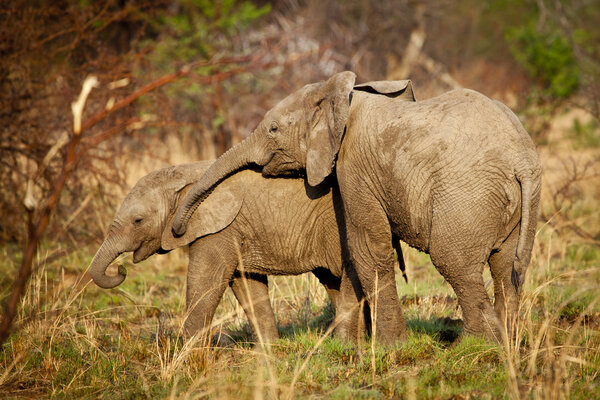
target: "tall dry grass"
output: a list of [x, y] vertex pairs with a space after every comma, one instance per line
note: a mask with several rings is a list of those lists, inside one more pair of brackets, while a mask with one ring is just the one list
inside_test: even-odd
[[[183, 341], [185, 254], [180, 251], [152, 258], [132, 268], [126, 282], [117, 290], [105, 291], [93, 286], [86, 270], [95, 249], [78, 249], [59, 259], [47, 258], [57, 252], [56, 243], [46, 241], [38, 255], [39, 266], [20, 305], [16, 325], [19, 329], [0, 352], [0, 393], [10, 396], [193, 398], [277, 398], [383, 396], [410, 398], [497, 397], [548, 399], [589, 398], [598, 393], [600, 374], [600, 287], [600, 252], [597, 243], [600, 226], [600, 184], [594, 150], [541, 149], [544, 171], [542, 215], [524, 287], [516, 332], [499, 346], [470, 338], [460, 343], [453, 342], [457, 328], [453, 322], [461, 316], [452, 292], [425, 255], [410, 249], [404, 251], [410, 283], [398, 282], [408, 322], [408, 338], [406, 344], [386, 350], [367, 340], [355, 348], [332, 339], [331, 310], [327, 311], [327, 294], [312, 276], [270, 278], [270, 295], [283, 339], [269, 345], [259, 336], [253, 346], [245, 315], [230, 292], [226, 294], [215, 315], [210, 334]], [[4, 271], [14, 271], [19, 263], [13, 248], [3, 247], [1, 257]], [[227, 345], [215, 345], [206, 338], [231, 336]]]

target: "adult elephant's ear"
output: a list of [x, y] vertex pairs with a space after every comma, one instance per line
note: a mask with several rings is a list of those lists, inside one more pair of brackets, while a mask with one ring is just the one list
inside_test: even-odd
[[198, 238], [219, 232], [231, 224], [238, 214], [241, 208], [243, 201], [243, 186], [240, 182], [242, 172], [226, 179], [211, 192], [195, 211], [189, 221], [187, 229], [184, 235], [177, 237], [174, 236], [171, 228], [178, 208], [188, 190], [191, 188], [192, 184], [180, 188], [177, 194], [177, 203], [174, 207], [162, 233], [161, 242], [161, 248], [167, 252], [176, 248], [188, 245]]
[[349, 95], [352, 90], [356, 76], [353, 72], [347, 71], [336, 74], [315, 89], [315, 94], [310, 99], [307, 111], [312, 117], [307, 138], [306, 171], [309, 185], [315, 186], [322, 182], [332, 171], [341, 143], [349, 112]]
[[392, 98], [409, 101], [416, 101], [415, 95], [414, 95], [412, 82], [409, 80], [398, 80], [394, 81], [375, 81], [359, 84], [354, 86], [354, 90], [359, 91], [363, 91], [369, 93], [383, 95]]

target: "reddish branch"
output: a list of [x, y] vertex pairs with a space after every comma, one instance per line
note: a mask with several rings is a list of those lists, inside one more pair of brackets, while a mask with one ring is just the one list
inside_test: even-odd
[[63, 162], [63, 166], [59, 175], [55, 182], [53, 191], [40, 213], [37, 221], [33, 224], [33, 211], [28, 211], [28, 238], [23, 256], [22, 262], [10, 296], [6, 304], [4, 316], [0, 324], [0, 346], [7, 339], [11, 325], [16, 313], [18, 303], [24, 290], [32, 271], [32, 263], [35, 256], [38, 244], [49, 223], [51, 213], [58, 202], [67, 179], [74, 167], [75, 153], [77, 146], [81, 139], [81, 135], [73, 135]]
[[[251, 59], [248, 55], [243, 57], [235, 57], [219, 59], [213, 62], [199, 62], [184, 66], [176, 72], [162, 77], [142, 87], [135, 92], [114, 104], [111, 108], [103, 110], [97, 113], [83, 123], [81, 128], [82, 132], [89, 129], [105, 118], [110, 114], [116, 111], [126, 107], [143, 95], [186, 75], [190, 74], [193, 69], [196, 68], [209, 65], [228, 64], [247, 62]], [[241, 67], [228, 71], [209, 76], [203, 76], [203, 82], [211, 82], [225, 79], [236, 74], [249, 70], [249, 66], [245, 67]], [[257, 65], [251, 65], [253, 68]]]
[[260, 57], [254, 56], [224, 58], [210, 62], [201, 62], [188, 65], [176, 72], [162, 77], [144, 86], [118, 102], [109, 109], [100, 111], [81, 124], [81, 134], [73, 134], [69, 142], [60, 173], [53, 184], [53, 191], [38, 214], [38, 218], [34, 221], [33, 211], [27, 211], [27, 217], [28, 235], [22, 261], [10, 295], [5, 306], [5, 312], [0, 325], [0, 347], [5, 341], [9, 335], [11, 325], [16, 315], [18, 303], [24, 291], [32, 271], [32, 266], [36, 253], [38, 245], [49, 224], [51, 215], [59, 201], [62, 192], [69, 177], [78, 161], [86, 151], [122, 131], [128, 125], [120, 125], [90, 138], [80, 146], [83, 132], [88, 130], [113, 113], [128, 106], [141, 96], [188, 74], [194, 69], [201, 66], [252, 62], [244, 67], [238, 67], [209, 76], [198, 77], [196, 81], [208, 83], [220, 81], [240, 73], [260, 68], [264, 69], [269, 68], [271, 64], [259, 64]]

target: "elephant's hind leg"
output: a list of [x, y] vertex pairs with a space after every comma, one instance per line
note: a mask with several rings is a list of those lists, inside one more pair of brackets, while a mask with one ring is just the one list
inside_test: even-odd
[[453, 288], [457, 296], [463, 315], [465, 333], [485, 336], [499, 340], [500, 329], [495, 313], [485, 288], [482, 273], [493, 244], [493, 239], [486, 234], [485, 223], [479, 221], [472, 213], [462, 212], [451, 207], [439, 207], [433, 215], [430, 245], [430, 254], [433, 263], [445, 279]]
[[241, 274], [237, 271], [229, 284], [236, 298], [244, 310], [254, 333], [258, 340], [268, 343], [278, 340], [279, 336], [273, 310], [270, 301], [268, 291], [268, 281], [266, 275], [254, 274]]
[[[506, 333], [511, 333], [516, 323], [516, 319], [518, 314], [519, 300], [519, 294], [518, 289], [512, 276], [513, 267], [519, 234], [519, 225], [517, 225], [507, 239], [499, 248], [491, 254], [489, 261], [490, 269], [494, 284], [494, 293], [495, 297], [494, 306], [496, 314], [499, 320], [506, 329]], [[512, 333], [507, 336], [512, 338]]]

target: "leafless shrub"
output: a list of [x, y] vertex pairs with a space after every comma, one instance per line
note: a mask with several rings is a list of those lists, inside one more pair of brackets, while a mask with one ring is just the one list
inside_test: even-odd
[[581, 205], [581, 201], [584, 196], [582, 190], [591, 185], [583, 185], [587, 182], [597, 180], [600, 176], [600, 157], [596, 156], [584, 161], [577, 159], [573, 156], [561, 160], [561, 177], [556, 183], [547, 185], [547, 189], [551, 192], [545, 196], [549, 199], [541, 211], [541, 219], [554, 228], [561, 237], [568, 237], [570, 232], [582, 241], [593, 244], [600, 244], [600, 227], [589, 225], [590, 219]]

